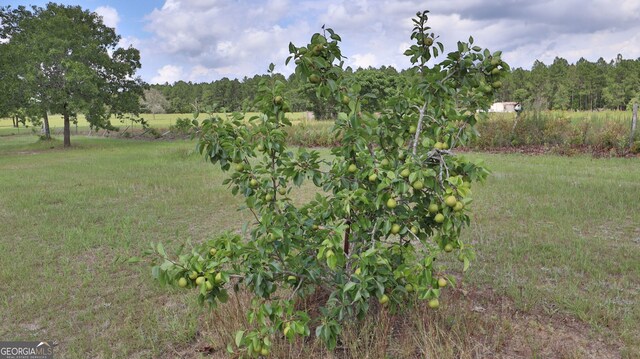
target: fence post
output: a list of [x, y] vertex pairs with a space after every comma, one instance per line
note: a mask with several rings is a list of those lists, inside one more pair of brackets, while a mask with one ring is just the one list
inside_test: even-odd
[[629, 145], [630, 149], [633, 145], [637, 124], [638, 114], [638, 103], [634, 103], [633, 107], [632, 118], [631, 130], [630, 134]]

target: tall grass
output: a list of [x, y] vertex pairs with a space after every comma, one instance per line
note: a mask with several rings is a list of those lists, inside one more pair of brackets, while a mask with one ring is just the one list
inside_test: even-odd
[[285, 129], [288, 137], [287, 141], [290, 145], [305, 147], [331, 147], [339, 145], [341, 138], [335, 135], [333, 131], [333, 121], [298, 121], [292, 126]]
[[611, 150], [623, 154], [628, 148], [630, 132], [631, 115], [623, 112], [597, 113], [578, 113], [554, 111], [546, 112], [526, 112], [518, 117], [515, 113], [505, 114], [492, 114], [488, 120], [479, 122], [476, 128], [481, 135], [471, 144], [471, 148], [488, 149], [507, 147], [534, 146], [559, 146], [567, 148], [576, 147], [589, 147], [596, 151]]
[[[599, 152], [608, 151], [614, 154], [626, 154], [630, 149], [632, 153], [640, 153], [640, 133], [636, 137], [636, 144], [629, 149], [629, 141], [631, 117], [631, 111], [574, 112], [570, 111], [548, 111], [540, 112], [526, 111], [516, 120], [516, 113], [492, 113], [488, 120], [480, 122], [477, 126], [480, 137], [470, 144], [470, 148], [486, 150], [509, 147], [543, 146], [558, 150], [562, 153], [570, 153], [572, 148], [582, 151], [588, 149]], [[340, 139], [331, 132], [333, 121], [306, 120], [306, 113], [292, 113], [287, 116], [295, 125], [286, 128], [290, 144], [309, 147], [330, 147], [339, 144]], [[159, 137], [162, 132], [169, 130], [173, 136], [189, 132], [181, 130], [177, 124], [179, 120], [192, 119], [193, 114], [156, 114], [154, 119], [151, 114], [144, 114], [152, 129], [146, 136]], [[40, 134], [40, 128], [12, 128], [10, 119], [0, 119], [0, 136], [23, 134]], [[132, 122], [116, 123], [122, 130], [111, 135], [129, 137], [142, 132], [142, 125]], [[62, 136], [62, 119], [59, 115], [50, 117], [53, 136]], [[89, 133], [89, 127], [83, 116], [79, 116], [78, 128], [72, 126], [72, 135]], [[103, 129], [97, 135], [106, 135]], [[257, 114], [247, 113], [247, 118]], [[207, 118], [203, 114], [200, 119]], [[221, 116], [225, 114], [215, 114]]]

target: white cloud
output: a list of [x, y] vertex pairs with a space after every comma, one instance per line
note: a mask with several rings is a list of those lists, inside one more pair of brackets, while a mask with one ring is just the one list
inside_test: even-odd
[[120, 19], [119, 14], [115, 8], [108, 6], [101, 6], [95, 9], [95, 13], [101, 16], [105, 25], [112, 28], [116, 29]]
[[185, 79], [185, 72], [181, 66], [169, 65], [165, 65], [157, 71], [157, 75], [152, 78], [151, 81], [153, 83], [157, 83], [162, 84], [166, 82], [171, 84], [177, 81]]
[[143, 41], [133, 36], [123, 36], [118, 43], [117, 46], [123, 48], [127, 48], [131, 46], [137, 49], [138, 49], [143, 45]]
[[[149, 50], [144, 52], [167, 58], [170, 63], [179, 63], [187, 68], [199, 70], [194, 72], [186, 71], [188, 77], [198, 77], [198, 81], [210, 81], [223, 76], [236, 77], [251, 76], [257, 73], [264, 73], [271, 62], [276, 63], [278, 69], [286, 69], [282, 64], [288, 53], [287, 48], [289, 41], [300, 43], [306, 38], [310, 28], [305, 19], [298, 20], [290, 16], [288, 9], [297, 7], [286, 0], [271, 0], [254, 7], [251, 3], [222, 1], [218, 2], [192, 0], [167, 0], [161, 9], [156, 9], [147, 16], [147, 30], [154, 34], [154, 39], [146, 44]], [[203, 67], [209, 71], [202, 71]]]
[[640, 40], [640, 35], [637, 30], [625, 31], [612, 31], [606, 30], [601, 32], [582, 34], [564, 34], [552, 39], [542, 39], [539, 43], [525, 44], [505, 53], [504, 57], [514, 63], [524, 63], [528, 69], [535, 58], [549, 65], [555, 57], [562, 57], [571, 62], [577, 62], [581, 57], [593, 62], [602, 56], [607, 62], [620, 53], [625, 58], [640, 58], [640, 51], [636, 45]]
[[170, 82], [180, 79], [195, 81], [210, 81], [224, 76], [241, 78], [264, 72], [270, 62], [276, 63], [276, 69], [288, 74], [292, 72], [293, 65], [284, 66], [290, 41], [297, 45], [304, 45], [313, 33], [320, 31], [323, 24], [334, 29], [343, 39], [342, 48], [347, 64], [354, 67], [393, 66], [399, 69], [410, 65], [403, 52], [410, 44], [409, 38], [413, 25], [410, 19], [425, 6], [430, 6], [429, 24], [444, 44], [446, 52], [453, 51], [457, 40], [467, 40], [471, 34], [477, 44], [493, 51], [504, 50], [503, 58], [513, 66], [529, 68], [536, 58], [550, 63], [555, 56], [562, 56], [572, 63], [583, 57], [593, 61], [602, 55], [609, 60], [619, 52], [626, 58], [640, 56], [640, 48], [636, 45], [640, 31], [640, 0], [571, 0], [538, 2], [526, 0], [435, 0], [427, 4], [420, 0], [304, 0], [232, 1], [190, 0], [166, 0], [163, 6], [148, 14], [146, 28], [153, 36], [141, 45], [144, 65], [153, 64], [152, 82]]
[[192, 68], [191, 69], [188, 78], [189, 81], [196, 82], [203, 82], [205, 78], [206, 79], [207, 79], [211, 78], [213, 74], [211, 73], [214, 71], [206, 67], [199, 65], [197, 65]]
[[363, 68], [367, 68], [371, 66], [377, 66], [379, 62], [377, 60], [376, 56], [370, 52], [366, 54], [356, 54], [351, 57], [347, 64], [351, 66], [352, 68], [356, 69], [359, 67]]

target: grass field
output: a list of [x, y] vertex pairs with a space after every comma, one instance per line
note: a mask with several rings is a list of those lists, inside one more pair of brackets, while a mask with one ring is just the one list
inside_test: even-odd
[[[166, 129], [175, 124], [178, 118], [184, 118], [193, 119], [193, 113], [186, 113], [184, 114], [141, 114], [140, 117], [145, 119], [152, 128]], [[7, 135], [31, 133], [35, 131], [40, 134], [40, 127], [36, 128], [30, 125], [26, 128], [21, 125], [19, 128], [12, 127], [11, 119], [5, 118], [0, 118], [0, 136]], [[53, 115], [49, 117], [50, 125], [50, 129], [54, 135], [62, 132], [63, 126], [63, 119], [61, 115]], [[122, 122], [118, 120], [113, 120], [111, 124], [123, 130], [130, 126], [134, 129], [142, 129], [142, 125], [138, 123], [127, 121]], [[89, 129], [89, 125], [84, 116], [79, 114], [77, 128], [78, 132], [87, 132]], [[288, 114], [288, 117], [292, 120], [297, 121], [306, 117], [306, 113], [302, 112]], [[71, 126], [72, 133], [76, 132], [76, 127], [73, 123]], [[258, 113], [247, 113], [246, 116], [248, 118]], [[204, 119], [206, 115], [203, 113], [198, 119]]]
[[[609, 121], [622, 122], [630, 124], [632, 115], [631, 109], [624, 111], [615, 110], [593, 111], [574, 111], [552, 110], [539, 112], [540, 115], [553, 119], [557, 119], [564, 118], [568, 119], [574, 123], [591, 122], [600, 125], [609, 122]], [[491, 116], [498, 117], [515, 117], [515, 113], [491, 113]], [[523, 113], [533, 113], [530, 111], [526, 111]]]
[[[541, 112], [541, 115], [552, 120], [557, 119], [568, 119], [575, 125], [587, 122], [598, 128], [605, 126], [611, 122], [619, 123], [630, 124], [631, 120], [631, 111], [618, 111], [609, 110], [596, 112], [586, 111], [547, 111]], [[178, 118], [193, 118], [193, 114], [189, 113], [183, 114], [141, 114], [140, 117], [145, 119], [152, 127], [165, 129], [174, 124]], [[0, 136], [9, 134], [30, 133], [33, 128], [13, 128], [10, 118], [0, 118]], [[63, 120], [61, 115], [52, 115], [50, 118], [50, 126], [53, 132], [61, 131], [63, 127]], [[140, 129], [141, 125], [129, 121], [121, 122], [114, 119], [113, 124], [123, 129], [129, 126]], [[79, 115], [78, 120], [78, 131], [83, 132], [88, 131], [88, 124], [83, 115]], [[306, 118], [306, 113], [302, 112], [296, 112], [288, 115], [291, 120], [295, 121], [299, 121]], [[512, 118], [516, 115], [512, 113], [491, 113], [492, 118]], [[255, 113], [248, 113], [247, 117], [257, 114]], [[200, 119], [205, 118], [206, 114], [201, 114]], [[319, 121], [320, 124], [328, 123], [325, 121]], [[72, 125], [72, 130], [75, 131], [75, 125]]]
[[[483, 150], [513, 148], [519, 148], [530, 151], [540, 149], [554, 153], [572, 154], [576, 152], [593, 153], [600, 155], [624, 155], [640, 153], [640, 134], [635, 135], [637, 143], [629, 147], [631, 111], [574, 112], [570, 111], [551, 111], [537, 112], [527, 111], [516, 120], [516, 113], [491, 113], [489, 119], [478, 123], [477, 128], [481, 135], [466, 145], [471, 148]], [[77, 128], [72, 124], [71, 132], [72, 136], [90, 134], [95, 136], [120, 137], [127, 137], [145, 136], [149, 138], [167, 138], [184, 137], [185, 133], [180, 128], [171, 128], [178, 118], [193, 119], [193, 114], [141, 114], [155, 131], [143, 130], [142, 125], [129, 121], [125, 123], [114, 121], [114, 125], [121, 129], [115, 133], [102, 130], [90, 133], [87, 121], [80, 115]], [[299, 146], [312, 147], [331, 147], [339, 143], [340, 139], [331, 132], [333, 121], [323, 121], [307, 120], [306, 113], [300, 112], [287, 115], [295, 125], [287, 128], [289, 143]], [[24, 134], [40, 135], [40, 127], [26, 127], [13, 128], [9, 119], [0, 119], [0, 137]], [[62, 137], [62, 118], [58, 116], [51, 116], [51, 129], [53, 137]], [[200, 120], [207, 118], [209, 114], [201, 114]], [[247, 113], [247, 118], [257, 113]]]
[[[157, 287], [145, 265], [116, 263], [116, 259], [137, 255], [152, 241], [163, 241], [170, 249], [188, 241], [198, 242], [222, 230], [237, 230], [251, 216], [237, 210], [239, 203], [221, 184], [225, 175], [190, 152], [195, 144], [185, 141], [140, 141], [74, 137], [71, 150], [62, 150], [60, 141], [36, 142], [33, 136], [0, 137], [0, 326], [0, 340], [59, 340], [56, 355], [67, 358], [126, 358], [224, 357], [224, 348], [236, 326], [244, 320], [238, 310], [245, 298], [215, 312], [196, 306], [194, 293]], [[346, 330], [345, 341], [336, 357], [371, 358], [433, 357], [444, 358], [500, 357], [507, 358], [639, 358], [640, 354], [640, 172], [640, 159], [593, 159], [589, 157], [524, 156], [473, 153], [468, 156], [484, 158], [493, 172], [488, 182], [475, 188], [473, 226], [464, 234], [477, 250], [478, 258], [458, 289], [448, 291], [441, 310], [435, 314], [421, 305], [399, 316], [381, 312]], [[288, 344], [280, 339], [272, 351], [275, 357], [328, 357], [314, 342]]]

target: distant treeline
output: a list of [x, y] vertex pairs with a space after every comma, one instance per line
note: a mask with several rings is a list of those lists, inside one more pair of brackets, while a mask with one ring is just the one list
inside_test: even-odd
[[[573, 64], [562, 58], [556, 57], [551, 65], [547, 65], [540, 61], [535, 61], [530, 71], [518, 67], [504, 79], [502, 88], [497, 92], [496, 101], [515, 101], [523, 103], [526, 108], [540, 110], [582, 110], [615, 109], [624, 110], [632, 100], [640, 97], [640, 59], [624, 59], [619, 54], [615, 59], [608, 62], [601, 58], [595, 62], [582, 59]], [[251, 110], [259, 81], [268, 75], [256, 75], [250, 78], [246, 77], [241, 80], [224, 78], [210, 83], [196, 83], [179, 81], [171, 85], [151, 85], [164, 95], [170, 104], [167, 113], [183, 113], [208, 110], [219, 111], [223, 109], [227, 111]], [[363, 94], [369, 93], [375, 96], [366, 99], [362, 109], [370, 111], [379, 111], [385, 99], [389, 96], [396, 94], [408, 79], [410, 73], [406, 71], [398, 71], [394, 68], [384, 66], [380, 68], [358, 69], [350, 72], [363, 86]], [[282, 75], [276, 75], [287, 84], [286, 98], [292, 111], [313, 111], [317, 118], [329, 118], [333, 116], [333, 104], [320, 103], [316, 98], [313, 86], [293, 74], [286, 78]]]
[[[219, 111], [224, 110], [228, 111], [253, 110], [252, 106], [257, 92], [259, 82], [269, 77], [268, 75], [256, 75], [250, 78], [246, 77], [241, 80], [224, 78], [210, 83], [196, 83], [180, 81], [173, 84], [153, 85], [151, 87], [160, 91], [169, 102], [169, 108], [165, 110], [170, 113], [184, 113], [209, 110]], [[406, 71], [398, 72], [394, 67], [384, 67], [378, 68], [358, 69], [354, 71], [347, 69], [349, 75], [355, 77], [362, 86], [362, 94], [368, 93], [376, 96], [367, 98], [363, 105], [363, 109], [369, 111], [375, 111], [380, 108], [384, 99], [395, 94], [409, 75]], [[280, 74], [275, 74], [277, 78], [287, 84], [284, 96], [292, 112], [313, 111], [317, 118], [333, 118], [336, 104], [319, 102], [315, 94], [315, 86], [293, 74], [287, 78]]]
[[574, 64], [569, 64], [567, 60], [559, 57], [555, 58], [552, 64], [547, 65], [539, 61], [535, 61], [531, 70], [515, 69], [506, 80], [498, 96], [501, 100], [523, 102], [531, 108], [539, 110], [584, 110], [613, 109], [624, 110], [633, 99], [637, 101], [640, 94], [640, 59], [624, 59], [619, 54], [615, 59], [608, 62], [601, 58], [593, 63], [582, 58]]

